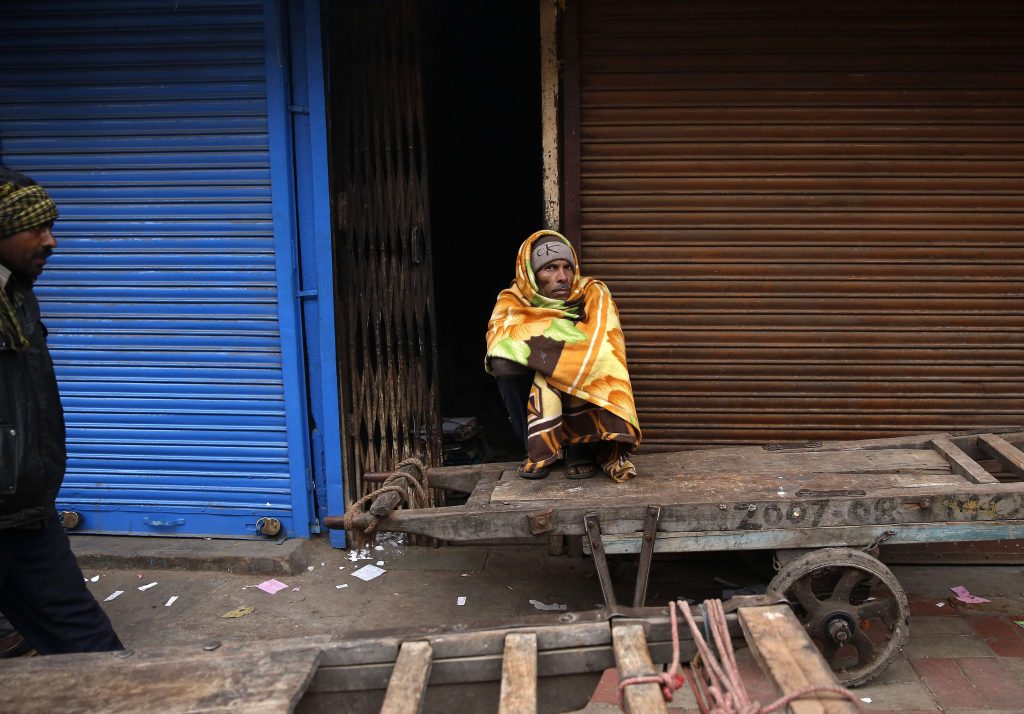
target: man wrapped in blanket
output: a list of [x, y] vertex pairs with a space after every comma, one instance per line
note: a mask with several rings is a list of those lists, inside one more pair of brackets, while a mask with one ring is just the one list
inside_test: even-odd
[[603, 282], [579, 275], [577, 255], [567, 240], [557, 232], [544, 230], [531, 235], [519, 248], [514, 282], [499, 294], [487, 328], [485, 367], [496, 379], [515, 432], [524, 442], [528, 456], [518, 470], [523, 478], [542, 478], [548, 475], [549, 467], [564, 455], [567, 479], [589, 478], [599, 467], [618, 483], [637, 475], [628, 457], [642, 441], [626, 361], [624, 338], [613, 298]]

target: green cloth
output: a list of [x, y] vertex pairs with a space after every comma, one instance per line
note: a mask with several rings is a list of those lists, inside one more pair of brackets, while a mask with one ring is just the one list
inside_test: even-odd
[[58, 211], [55, 203], [41, 186], [35, 185], [20, 188], [12, 183], [0, 184], [0, 238], [51, 223], [57, 219]]

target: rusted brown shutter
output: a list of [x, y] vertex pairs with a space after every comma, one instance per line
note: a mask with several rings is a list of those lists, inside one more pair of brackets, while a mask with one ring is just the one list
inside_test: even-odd
[[663, 449], [696, 445], [883, 436], [898, 433], [1024, 424], [1024, 32], [1024, 5], [1014, 2], [925, 2], [905, 3], [624, 2], [587, 0], [579, 5], [581, 145], [580, 174], [581, 241], [584, 273], [607, 279], [622, 313], [640, 417], [649, 447]]

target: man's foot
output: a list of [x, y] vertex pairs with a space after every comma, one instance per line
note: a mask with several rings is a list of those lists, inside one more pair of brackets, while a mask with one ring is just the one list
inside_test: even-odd
[[571, 479], [584, 479], [589, 478], [596, 473], [596, 467], [593, 458], [593, 450], [589, 444], [580, 444], [578, 445], [570, 445], [566, 447], [566, 457], [565, 464], [566, 478]]
[[549, 467], [545, 466], [532, 471], [525, 470], [525, 462], [519, 465], [516, 470], [521, 477], [527, 479], [542, 479], [549, 475]]
[[0, 659], [17, 657], [27, 655], [33, 650], [19, 633], [14, 632], [0, 638]]

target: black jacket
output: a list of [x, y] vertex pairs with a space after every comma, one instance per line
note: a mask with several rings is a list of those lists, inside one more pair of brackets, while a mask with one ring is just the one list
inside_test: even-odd
[[66, 465], [65, 426], [53, 365], [46, 343], [46, 330], [41, 321], [39, 306], [32, 289], [12, 276], [6, 289], [30, 344], [25, 352], [16, 352], [0, 336], [0, 530], [45, 519], [53, 512], [57, 494], [63, 480]]

